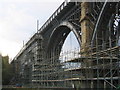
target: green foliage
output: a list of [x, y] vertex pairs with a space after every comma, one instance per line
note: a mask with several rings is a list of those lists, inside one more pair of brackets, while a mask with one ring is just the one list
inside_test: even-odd
[[12, 67], [9, 63], [9, 57], [7, 56], [3, 57], [2, 58], [2, 84], [4, 85], [8, 85], [9, 84], [12, 77], [12, 73], [13, 75], [12, 71]]
[[117, 90], [120, 90], [120, 84], [117, 88]]

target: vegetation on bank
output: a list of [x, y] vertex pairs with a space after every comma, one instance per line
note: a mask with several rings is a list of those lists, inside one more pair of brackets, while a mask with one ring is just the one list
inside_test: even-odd
[[12, 68], [11, 64], [9, 64], [9, 56], [2, 56], [2, 84], [5, 85], [9, 85], [10, 84], [10, 80], [11, 80], [13, 75]]

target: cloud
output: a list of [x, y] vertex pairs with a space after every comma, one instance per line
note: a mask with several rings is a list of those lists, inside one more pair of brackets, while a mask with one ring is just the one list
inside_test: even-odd
[[36, 32], [36, 24], [38, 18], [40, 22], [40, 26], [42, 26], [44, 23], [50, 16], [58, 7], [61, 3], [59, 2], [43, 2], [37, 3], [36, 0], [33, 4], [32, 0], [29, 2], [25, 0], [25, 2], [21, 0], [18, 3], [18, 0], [1, 0], [0, 3], [0, 12], [1, 10], [0, 19], [0, 43], [1, 41], [0, 48], [0, 52], [4, 55], [8, 55], [13, 58], [19, 51], [22, 46], [23, 39], [26, 43], [32, 35]]
[[[0, 18], [0, 36], [2, 36], [4, 38], [20, 41], [21, 39], [21, 35], [26, 41], [26, 38], [30, 37], [30, 35], [36, 32], [36, 22], [38, 18], [40, 21], [39, 20], [40, 24], [40, 28], [44, 23], [57, 8], [58, 6], [58, 2], [57, 5], [54, 3], [37, 3], [33, 2], [35, 3], [5, 3], [1, 4], [0, 9], [0, 10], [2, 14]], [[7, 37], [11, 35], [12, 35], [11, 37]], [[49, 7], [50, 7], [51, 7], [50, 9]], [[48, 11], [48, 7], [49, 9]]]
[[73, 32], [70, 32], [65, 41], [62, 48], [63, 52], [70, 51], [77, 49], [81, 48], [80, 47], [77, 39]]
[[[1, 51], [3, 56], [8, 55], [10, 56], [10, 58], [14, 57], [20, 48], [21, 46], [22, 45], [16, 42], [10, 41], [3, 38], [0, 38], [0, 43], [1, 41], [0, 48], [0, 53]], [[12, 54], [11, 52], [12, 50]]]
[[[22, 10], [17, 10], [17, 8], [13, 5], [11, 4], [9, 5], [5, 8], [6, 7], [2, 7], [6, 9], [4, 10], [6, 11], [1, 13], [3, 13], [6, 14], [1, 17], [0, 18], [0, 37], [4, 38], [8, 40], [16, 40], [14, 41], [18, 40], [17, 41], [21, 40], [21, 36], [26, 39], [27, 34], [29, 30], [29, 26], [31, 26], [33, 29], [32, 24], [34, 24], [29, 22], [29, 21], [33, 21], [34, 19], [35, 18], [31, 16], [24, 12], [26, 11]], [[22, 35], [25, 34], [26, 34], [26, 35]]]
[[0, 47], [0, 51], [3, 55], [7, 55], [7, 54], [12, 58], [17, 54], [20, 49], [22, 45], [22, 41], [24, 40], [27, 41], [31, 35], [35, 33], [36, 32], [34, 28], [35, 28], [34, 23], [35, 19], [34, 16], [28, 14], [25, 9], [19, 9], [15, 6], [17, 5], [11, 4], [7, 4], [6, 2], [5, 6], [0, 6], [3, 8], [0, 8], [0, 9], [4, 9], [0, 11], [2, 12], [0, 13], [4, 14], [0, 16], [0, 43], [1, 41]]
[[65, 0], [1, 0], [1, 2], [63, 2]]

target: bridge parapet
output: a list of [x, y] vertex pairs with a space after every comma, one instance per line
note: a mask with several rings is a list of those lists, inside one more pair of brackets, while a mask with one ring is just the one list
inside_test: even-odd
[[58, 7], [58, 8], [50, 17], [43, 25], [38, 31], [38, 33], [42, 32], [48, 25], [48, 23], [49, 25], [51, 21], [52, 23], [53, 19], [55, 19], [55, 17], [66, 7], [64, 6], [68, 6], [66, 5], [70, 2], [66, 0]]

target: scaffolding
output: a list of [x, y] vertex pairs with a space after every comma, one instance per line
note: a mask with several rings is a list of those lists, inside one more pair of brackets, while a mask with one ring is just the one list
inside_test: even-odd
[[[36, 84], [37, 83], [39, 87], [62, 87], [75, 88], [73, 87], [82, 88], [116, 88], [119, 86], [120, 80], [120, 63], [119, 52], [120, 47], [118, 46], [114, 46], [116, 47], [109, 48], [105, 50], [91, 52], [94, 50], [92, 49], [89, 51], [91, 56], [86, 57], [82, 57], [78, 51], [77, 53], [75, 48], [75, 50], [71, 52], [70, 51], [64, 52], [59, 59], [57, 55], [56, 57], [54, 56], [52, 57], [47, 60], [43, 61], [36, 65], [40, 66], [39, 67], [39, 69], [34, 69], [34, 73], [36, 70], [38, 74], [34, 74], [33, 77], [37, 79], [32, 81]], [[70, 54], [72, 54], [72, 58], [69, 57]]]
[[[37, 79], [32, 81], [38, 84], [38, 87], [54, 87], [83, 88], [112, 88], [118, 89], [116, 88], [120, 86], [120, 56], [120, 49], [119, 51], [120, 47], [118, 44], [119, 40], [119, 34], [118, 30], [119, 26], [118, 24], [115, 28], [114, 26], [117, 19], [115, 18], [117, 14], [116, 13], [113, 7], [115, 7], [116, 3], [112, 3], [114, 4], [109, 4], [111, 9], [111, 11], [106, 9], [106, 13], [110, 13], [104, 15], [105, 22], [101, 25], [102, 26], [96, 29], [98, 30], [95, 36], [93, 32], [93, 34], [94, 42], [90, 43], [83, 43], [83, 47], [78, 49], [73, 50], [64, 52], [60, 52], [59, 48], [56, 49], [46, 53], [42, 53], [43, 60], [39, 64], [39, 69], [40, 73], [38, 74], [33, 75], [33, 77], [37, 77]], [[89, 27], [86, 29], [93, 30], [94, 27], [95, 29], [95, 21], [101, 17], [99, 14], [103, 14], [104, 10], [102, 11], [107, 3], [100, 2], [102, 3], [93, 3], [92, 6], [93, 10], [90, 11], [92, 12], [88, 12], [89, 18], [86, 19], [91, 23], [89, 23]], [[87, 41], [91, 41], [89, 40], [89, 36], [91, 36], [89, 32]], [[88, 50], [83, 50], [83, 49], [87, 49]], [[99, 8], [103, 7], [102, 8], [102, 9]]]
[[[68, 51], [64, 52], [59, 48], [59, 46], [53, 50], [51, 48], [49, 52], [47, 52], [45, 44], [46, 44], [43, 38], [41, 38], [40, 32], [43, 32], [43, 30], [40, 31], [34, 35], [26, 45], [26, 47], [20, 53], [17, 57], [16, 59], [19, 66], [18, 74], [17, 78], [22, 78], [22, 83], [32, 85], [32, 87], [45, 88], [52, 88], [50, 87], [59, 88], [106, 88], [117, 89], [120, 85], [120, 44], [119, 46], [120, 38], [119, 40], [120, 34], [120, 20], [120, 16], [113, 7], [116, 7], [116, 3], [110, 4], [107, 5], [111, 8], [105, 11], [109, 14], [104, 14], [103, 21], [105, 18], [105, 21], [99, 27], [99, 28], [95, 26], [97, 23], [97, 19], [100, 19], [100, 14], [105, 12], [101, 10], [105, 8], [104, 6], [108, 3], [98, 2], [94, 2], [96, 3], [91, 3], [90, 6], [93, 9], [89, 11], [91, 12], [87, 12], [87, 20], [86, 18], [79, 15], [78, 12], [74, 15], [69, 17], [70, 20], [75, 19], [75, 15], [77, 15], [78, 14], [80, 18], [81, 18], [80, 23], [84, 22], [85, 19], [88, 23], [88, 25], [85, 24], [87, 28], [85, 28], [85, 33], [88, 35], [83, 36], [82, 42], [83, 41], [86, 43], [82, 43], [82, 46], [73, 50]], [[97, 32], [93, 33], [94, 28], [96, 28]], [[41, 29], [48, 25], [45, 24]], [[91, 41], [90, 43], [91, 40], [90, 40], [92, 36], [92, 43]], [[75, 5], [80, 5], [81, 3], [77, 4]], [[75, 22], [71, 21], [69, 22], [73, 23]], [[82, 27], [82, 23], [80, 27], [81, 29]], [[80, 9], [79, 12], [81, 12]], [[83, 9], [82, 5], [81, 6]], [[53, 14], [52, 17], [54, 16]]]

